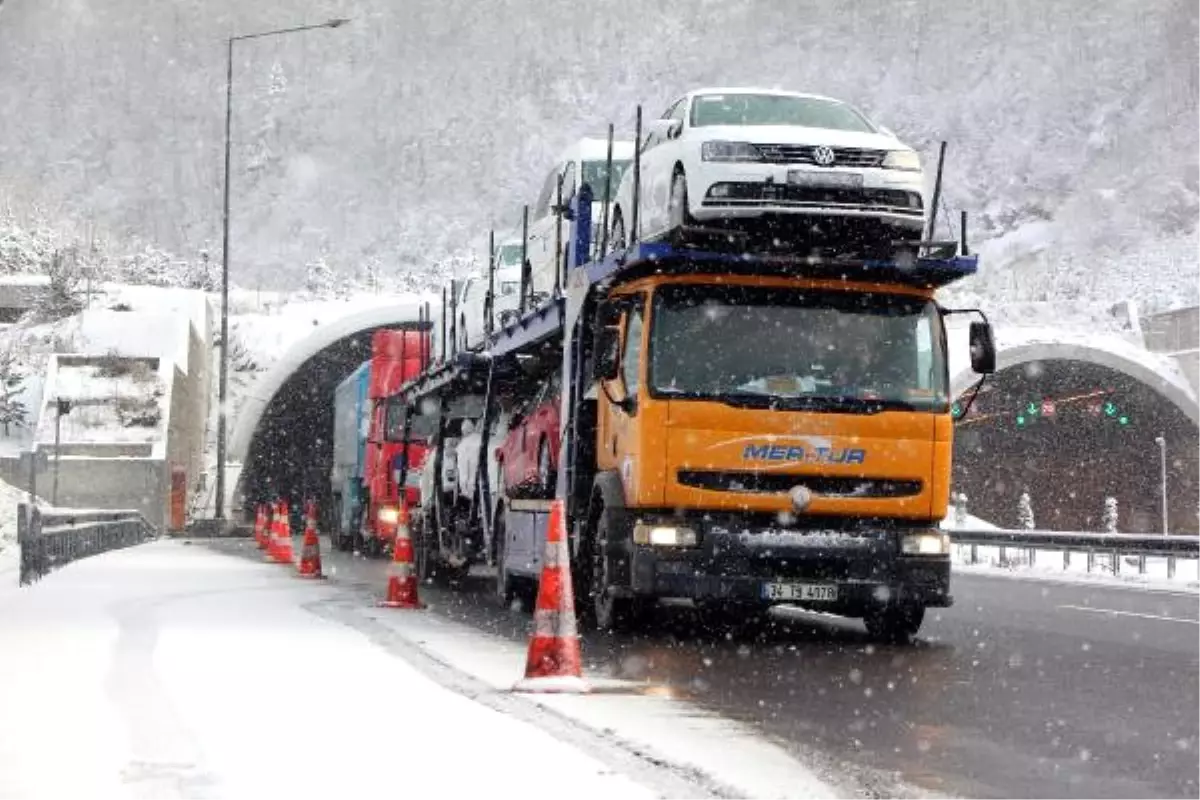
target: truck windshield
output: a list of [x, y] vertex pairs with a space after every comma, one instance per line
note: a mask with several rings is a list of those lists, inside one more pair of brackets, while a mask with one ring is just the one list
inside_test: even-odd
[[944, 412], [948, 409], [946, 369], [940, 315], [933, 301], [911, 296], [875, 293], [722, 286], [667, 286], [654, 293], [649, 379], [654, 396], [713, 400], [746, 407], [873, 413], [892, 409]]
[[[404, 432], [405, 404], [397, 398], [388, 400], [386, 423], [386, 437], [388, 441], [395, 442], [402, 441]], [[436, 415], [414, 415], [410, 424], [409, 437], [410, 441], [427, 442], [437, 430]]]

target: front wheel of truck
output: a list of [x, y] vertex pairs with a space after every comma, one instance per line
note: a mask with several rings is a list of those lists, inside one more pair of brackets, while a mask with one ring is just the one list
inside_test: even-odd
[[636, 630], [644, 625], [652, 612], [653, 601], [646, 598], [620, 596], [612, 584], [612, 563], [607, 551], [610, 524], [607, 512], [601, 511], [592, 531], [587, 585], [589, 602], [585, 607], [586, 615], [599, 631], [629, 632]]
[[912, 604], [891, 604], [868, 610], [864, 617], [864, 624], [871, 637], [879, 641], [891, 643], [906, 644], [915, 636], [922, 624], [925, 612], [924, 606]]

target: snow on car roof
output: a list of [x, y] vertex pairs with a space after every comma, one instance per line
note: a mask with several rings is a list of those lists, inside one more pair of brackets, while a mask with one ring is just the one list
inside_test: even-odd
[[842, 100], [823, 95], [779, 89], [756, 87], [712, 87], [696, 89], [688, 92], [686, 96], [693, 97], [698, 95], [745, 94], [755, 94], [785, 96], [825, 100], [840, 103], [846, 103]]
[[[585, 137], [580, 139], [560, 156], [558, 163], [573, 159], [588, 160], [606, 159], [608, 143], [606, 138]], [[634, 152], [634, 145], [632, 140], [620, 139], [613, 139], [613, 158], [618, 159], [632, 159]]]

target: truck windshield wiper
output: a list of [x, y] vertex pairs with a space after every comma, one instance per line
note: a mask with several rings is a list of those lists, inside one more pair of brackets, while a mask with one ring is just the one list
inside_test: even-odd
[[803, 395], [799, 396], [782, 396], [750, 392], [703, 392], [668, 389], [659, 391], [676, 398], [709, 400], [738, 408], [781, 410], [806, 410], [833, 413], [873, 414], [891, 410], [908, 411], [919, 410], [912, 404], [904, 400], [882, 398], [868, 399], [846, 396]]

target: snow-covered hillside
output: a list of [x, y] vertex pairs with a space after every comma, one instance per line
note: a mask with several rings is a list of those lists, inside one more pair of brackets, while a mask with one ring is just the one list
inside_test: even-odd
[[481, 9], [476, 0], [366, 0], [313, 7], [290, 0], [183, 5], [120, 0], [100, 11], [76, 0], [8, 2], [0, 32], [0, 117], [22, 123], [0, 127], [0, 181], [22, 209], [40, 201], [56, 218], [141, 237], [180, 254], [219, 239], [224, 36], [348, 15], [350, 26], [242, 44], [235, 57], [233, 257], [234, 279], [249, 286], [299, 287], [309, 264], [322, 257], [340, 272], [358, 271], [369, 260], [420, 273], [444, 255], [469, 245], [481, 252], [489, 225], [510, 226], [533, 199], [555, 154], [582, 134], [602, 133], [608, 120], [628, 134], [637, 101], [655, 115], [679, 92], [703, 84], [783, 86], [832, 94], [854, 101], [932, 158], [940, 139], [950, 141], [945, 209], [968, 209], [988, 266], [970, 289], [994, 299], [1040, 300], [1049, 295], [1109, 299], [1131, 294], [1150, 308], [1195, 302], [1197, 189], [1197, 7], [1182, 0], [1096, 0], [1082, 14], [1078, 4], [1017, 0], [982, 5], [951, 0], [904, 0], [874, 4], [811, 0], [647, 0], [633, 10], [610, 0], [583, 6], [567, 0], [504, 0]]

